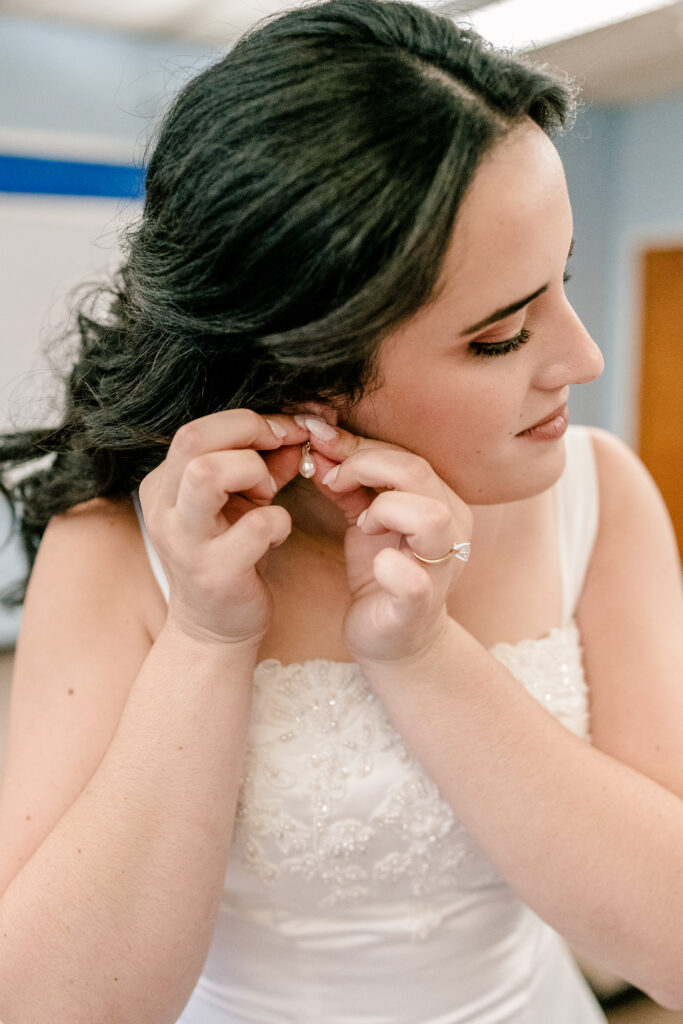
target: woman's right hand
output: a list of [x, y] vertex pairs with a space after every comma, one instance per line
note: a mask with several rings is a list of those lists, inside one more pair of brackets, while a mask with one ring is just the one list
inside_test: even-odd
[[270, 503], [275, 494], [297, 475], [302, 445], [309, 433], [287, 415], [267, 417], [242, 408], [212, 414], [184, 424], [175, 434], [164, 461], [144, 478], [140, 486], [140, 500], [147, 529], [170, 584], [168, 623], [185, 634], [206, 643], [238, 645], [256, 650], [269, 626], [273, 609], [272, 596], [255, 567], [268, 550], [284, 542], [291, 530], [291, 519], [286, 509]]

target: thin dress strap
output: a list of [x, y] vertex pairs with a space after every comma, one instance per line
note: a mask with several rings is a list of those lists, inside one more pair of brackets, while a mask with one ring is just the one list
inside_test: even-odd
[[597, 534], [599, 515], [599, 496], [597, 470], [592, 440], [589, 428], [576, 426], [569, 429], [565, 437], [566, 449], [566, 465], [563, 473], [555, 488], [562, 583], [563, 625], [572, 619], [582, 590]]
[[162, 593], [167, 603], [169, 599], [170, 588], [158, 555], [153, 546], [144, 522], [144, 518], [139, 498], [138, 490], [133, 492], [132, 497], [149, 560], [156, 579]]

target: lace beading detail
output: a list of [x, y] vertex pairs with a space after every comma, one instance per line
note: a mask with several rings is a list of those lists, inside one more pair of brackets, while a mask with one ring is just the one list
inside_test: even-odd
[[[253, 714], [236, 817], [233, 856], [272, 893], [273, 905], [291, 905], [297, 893], [308, 908], [358, 904], [369, 899], [408, 899], [423, 907], [421, 934], [438, 924], [435, 897], [455, 889], [499, 881], [498, 875], [446, 804], [434, 783], [410, 755], [357, 665], [320, 660], [285, 666], [271, 659], [256, 667]], [[496, 645], [491, 652], [524, 684], [530, 694], [576, 734], [587, 738], [587, 698], [577, 629], [573, 623], [538, 641]]]
[[581, 738], [590, 740], [588, 688], [585, 680], [579, 631], [577, 623], [573, 620], [565, 626], [553, 629], [548, 636], [538, 640], [524, 640], [516, 644], [498, 644], [490, 649], [490, 653], [505, 666], [512, 675], [523, 683], [528, 693], [543, 706], [567, 728]]
[[[451, 810], [440, 797], [437, 788], [413, 760], [356, 665], [320, 661], [285, 667], [274, 661], [259, 665], [255, 693], [258, 738], [248, 745], [236, 821], [236, 837], [247, 865], [264, 883], [291, 875], [323, 886], [317, 905], [322, 908], [366, 899], [377, 883], [392, 886], [406, 880], [411, 897], [430, 895], [454, 880], [460, 865], [471, 853], [468, 834], [457, 827]], [[377, 769], [391, 783], [378, 787], [370, 781]], [[345, 814], [349, 803], [365, 812], [362, 816]], [[297, 749], [296, 766], [287, 755], [287, 747]], [[452, 843], [453, 834], [461, 830], [464, 843]]]

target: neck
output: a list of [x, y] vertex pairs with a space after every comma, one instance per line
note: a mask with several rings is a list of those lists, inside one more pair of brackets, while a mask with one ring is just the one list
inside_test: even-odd
[[318, 542], [323, 541], [332, 547], [337, 547], [341, 553], [343, 546], [344, 536], [349, 524], [343, 514], [336, 505], [324, 496], [311, 481], [298, 476], [277, 495], [277, 503], [283, 507], [290, 513], [295, 531]]

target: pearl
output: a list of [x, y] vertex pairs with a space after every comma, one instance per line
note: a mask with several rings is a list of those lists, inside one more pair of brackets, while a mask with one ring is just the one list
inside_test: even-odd
[[316, 466], [307, 443], [302, 450], [302, 454], [299, 466], [299, 471], [300, 475], [307, 479], [312, 478], [315, 474], [316, 470]]

